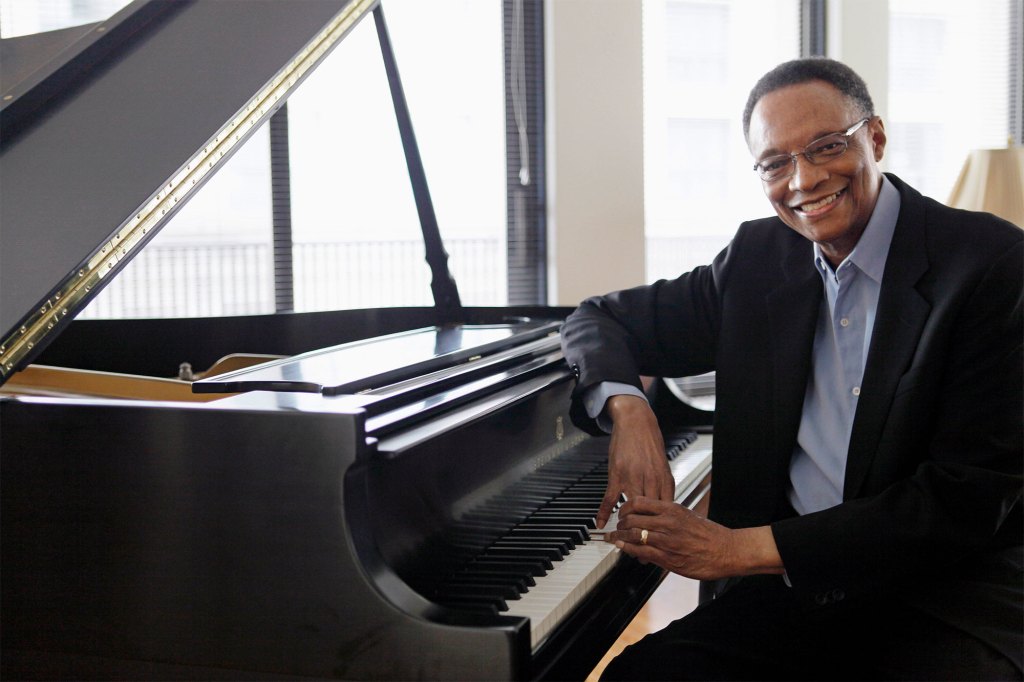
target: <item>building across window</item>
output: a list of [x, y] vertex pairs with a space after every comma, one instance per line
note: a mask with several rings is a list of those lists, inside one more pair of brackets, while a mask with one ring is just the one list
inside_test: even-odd
[[970, 150], [1006, 147], [1009, 130], [1009, 99], [1011, 36], [1009, 25], [1012, 0], [978, 0], [968, 3], [951, 0], [890, 0], [888, 115], [886, 121], [890, 133], [886, 150], [887, 166], [925, 194], [945, 201]]
[[769, 212], [758, 178], [750, 169], [751, 163], [742, 133], [741, 114], [750, 88], [768, 67], [799, 55], [799, 1], [775, 0], [753, 3], [740, 0], [644, 0], [644, 30], [645, 202], [648, 281], [672, 277], [708, 262], [725, 246], [741, 221]]

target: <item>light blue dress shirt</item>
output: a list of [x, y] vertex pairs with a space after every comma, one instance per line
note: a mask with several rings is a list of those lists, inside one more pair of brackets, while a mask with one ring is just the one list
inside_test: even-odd
[[815, 266], [821, 275], [825, 291], [816, 326], [811, 370], [807, 385], [796, 445], [790, 465], [789, 502], [800, 515], [832, 507], [842, 502], [848, 447], [858, 401], [863, 389], [862, 379], [871, 339], [884, 270], [900, 206], [900, 196], [894, 187], [884, 175], [878, 201], [862, 236], [849, 256], [833, 270], [816, 243], [813, 249]]
[[[848, 446], [873, 328], [883, 273], [900, 206], [900, 194], [884, 175], [878, 201], [863, 234], [851, 254], [833, 271], [816, 243], [813, 248], [814, 263], [822, 278], [825, 291], [818, 317], [813, 347], [812, 370], [808, 381], [797, 440], [790, 467], [789, 501], [798, 513], [804, 514], [834, 506], [842, 501]], [[615, 382], [605, 382], [592, 387], [584, 396], [584, 406], [589, 416], [596, 419], [603, 430], [610, 431], [611, 423], [603, 409], [608, 398], [618, 394], [644, 395], [633, 386]]]

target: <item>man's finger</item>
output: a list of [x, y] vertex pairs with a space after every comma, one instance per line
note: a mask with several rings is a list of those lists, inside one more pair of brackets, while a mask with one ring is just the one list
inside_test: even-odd
[[674, 501], [675, 493], [675, 485], [674, 480], [670, 477], [662, 480], [662, 484], [660, 490], [659, 499], [670, 502]]
[[596, 515], [595, 520], [596, 524], [599, 529], [604, 527], [610, 516], [618, 499], [618, 494], [610, 484], [606, 492]]

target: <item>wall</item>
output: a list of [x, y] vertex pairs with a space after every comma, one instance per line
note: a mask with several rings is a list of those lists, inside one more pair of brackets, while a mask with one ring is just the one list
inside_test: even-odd
[[545, 3], [548, 157], [549, 303], [573, 306], [587, 296], [644, 282], [643, 129], [641, 0], [558, 0]]

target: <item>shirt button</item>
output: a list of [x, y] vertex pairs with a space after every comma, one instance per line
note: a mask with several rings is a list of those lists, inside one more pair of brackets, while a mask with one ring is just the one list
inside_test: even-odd
[[852, 390], [852, 394], [855, 396], [859, 396], [861, 391], [860, 387], [854, 387]]
[[840, 321], [841, 327], [845, 327], [849, 326], [850, 322], [848, 318], [842, 318]]

